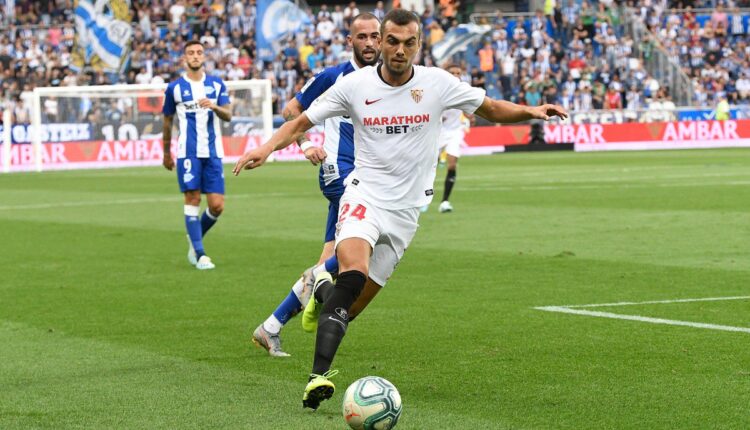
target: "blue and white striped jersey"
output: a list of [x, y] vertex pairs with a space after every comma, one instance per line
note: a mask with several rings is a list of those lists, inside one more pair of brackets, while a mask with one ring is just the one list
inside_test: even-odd
[[[327, 155], [326, 160], [321, 164], [319, 176], [320, 187], [324, 195], [331, 197], [341, 196], [344, 190], [344, 180], [354, 168], [355, 153], [354, 148], [354, 134], [352, 122], [348, 116], [327, 119], [324, 123], [325, 142], [323, 147]], [[326, 69], [309, 80], [296, 97], [302, 106], [306, 110], [337, 81], [343, 76], [359, 69], [354, 60], [349, 61]]]
[[164, 115], [172, 115], [177, 114], [179, 127], [178, 146], [177, 158], [195, 157], [200, 158], [223, 158], [224, 153], [223, 149], [220, 120], [213, 111], [199, 107], [198, 101], [204, 98], [208, 98], [219, 107], [230, 103], [227, 89], [223, 81], [217, 77], [209, 76], [204, 73], [204, 78], [200, 81], [192, 81], [184, 75], [169, 84], [165, 93], [165, 99], [162, 111]]

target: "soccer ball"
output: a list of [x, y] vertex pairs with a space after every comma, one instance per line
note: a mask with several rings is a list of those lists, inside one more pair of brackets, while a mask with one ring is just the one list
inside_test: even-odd
[[385, 379], [377, 376], [367, 376], [356, 381], [349, 386], [344, 395], [343, 404], [343, 416], [351, 428], [355, 430], [388, 430], [395, 428], [402, 411], [402, 404], [400, 394], [394, 385]]

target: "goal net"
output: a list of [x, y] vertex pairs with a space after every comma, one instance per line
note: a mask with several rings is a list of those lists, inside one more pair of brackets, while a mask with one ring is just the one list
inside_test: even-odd
[[[25, 94], [23, 99], [30, 111], [30, 123], [4, 126], [4, 144], [0, 156], [4, 171], [52, 170], [157, 165], [161, 164], [163, 155], [162, 137], [163, 117], [161, 113], [166, 84], [150, 85], [126, 85], [71, 87], [42, 87]], [[233, 115], [231, 123], [222, 121], [222, 141], [226, 162], [233, 162], [247, 150], [265, 142], [273, 133], [272, 98], [271, 83], [267, 80], [226, 81], [229, 92]], [[176, 151], [177, 121], [175, 117], [172, 148]]]

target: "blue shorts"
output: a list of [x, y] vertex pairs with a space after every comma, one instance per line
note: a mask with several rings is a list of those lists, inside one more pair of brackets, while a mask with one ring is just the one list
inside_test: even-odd
[[338, 194], [333, 196], [325, 196], [329, 201], [329, 208], [326, 226], [325, 237], [325, 242], [327, 242], [335, 240], [336, 226], [338, 220], [339, 202], [342, 195]]
[[224, 194], [225, 191], [223, 166], [221, 158], [207, 158], [187, 157], [187, 158], [177, 158], [177, 170], [178, 182], [181, 192], [199, 190], [203, 193], [211, 193]]

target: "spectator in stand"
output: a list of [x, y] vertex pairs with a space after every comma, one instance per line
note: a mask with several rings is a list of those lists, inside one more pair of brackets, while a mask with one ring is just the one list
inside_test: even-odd
[[591, 92], [591, 85], [585, 85], [581, 90], [580, 96], [578, 102], [575, 106], [577, 111], [589, 111], [593, 109], [593, 98]]
[[593, 83], [592, 92], [592, 101], [594, 109], [604, 109], [604, 103], [606, 92], [606, 88], [602, 81], [597, 81]]
[[531, 106], [537, 106], [541, 105], [542, 97], [540, 91], [540, 85], [533, 81], [529, 81], [525, 88], [525, 97], [526, 105]]
[[456, 0], [439, 0], [439, 9], [441, 17], [446, 20], [453, 20], [456, 16], [458, 9], [460, 5], [460, 1]]
[[246, 78], [246, 73], [238, 64], [234, 64], [229, 63], [227, 66], [229, 70], [227, 71], [226, 78], [228, 80], [241, 80]]
[[736, 87], [739, 97], [741, 101], [747, 100], [750, 95], [750, 79], [748, 79], [748, 75], [746, 72], [742, 72], [740, 79], [738, 79], [736, 83]]
[[323, 40], [326, 44], [330, 44], [333, 38], [333, 35], [336, 28], [329, 16], [324, 15], [320, 18], [318, 23], [316, 29], [320, 36], [321, 40]]
[[559, 94], [556, 86], [553, 85], [546, 87], [542, 100], [542, 104], [552, 103], [557, 104], [561, 103], [561, 98]]
[[326, 4], [322, 4], [320, 9], [317, 15], [317, 18], [318, 22], [322, 21], [324, 18], [329, 19], [331, 18], [331, 14], [328, 10], [328, 6]]
[[334, 10], [331, 14], [331, 20], [336, 28], [340, 31], [344, 31], [345, 29], [344, 17], [344, 13], [340, 5], [335, 5]]
[[512, 84], [513, 79], [516, 69], [516, 60], [513, 52], [509, 51], [501, 58], [501, 73], [500, 80], [504, 99], [510, 100], [513, 91]]
[[720, 100], [715, 110], [715, 119], [719, 121], [724, 121], [730, 119], [730, 108], [728, 100], [725, 96], [720, 98]]
[[443, 40], [445, 34], [443, 30], [440, 26], [436, 20], [430, 23], [429, 31], [429, 35], [427, 39], [427, 44], [428, 48], [433, 46]]
[[586, 62], [580, 56], [576, 55], [574, 58], [569, 61], [568, 66], [569, 72], [571, 77], [577, 82], [581, 79], [583, 71], [586, 66]]
[[485, 89], [485, 77], [484, 73], [480, 70], [476, 68], [472, 68], [471, 75], [471, 85], [475, 87], [479, 87], [480, 88]]
[[626, 108], [629, 110], [636, 110], [643, 109], [644, 106], [641, 93], [635, 84], [632, 84], [626, 94]]
[[479, 71], [486, 73], [490, 73], [494, 71], [495, 65], [495, 55], [493, 47], [491, 42], [487, 39], [481, 49], [476, 52], [479, 57]]
[[718, 28], [720, 26], [726, 31], [729, 25], [727, 12], [725, 12], [723, 2], [719, 1], [711, 15], [710, 22], [713, 24], [714, 28]]
[[182, 17], [186, 12], [185, 0], [177, 0], [169, 9], [169, 14], [170, 22], [176, 25], [179, 25]]
[[593, 38], [594, 34], [594, 24], [596, 19], [595, 15], [595, 11], [593, 10], [588, 2], [584, 0], [581, 4], [581, 8], [579, 14], [581, 23], [583, 27], [586, 32], [586, 36], [580, 38], [585, 41], [586, 39]]
[[610, 85], [605, 96], [604, 109], [613, 110], [619, 110], [623, 108], [621, 93], [617, 91], [615, 85], [611, 84]]
[[373, 15], [381, 21], [385, 17], [385, 13], [383, 1], [378, 0], [380, 1], [377, 1], [376, 6], [372, 11]]
[[354, 18], [361, 13], [357, 6], [355, 1], [351, 1], [348, 6], [344, 10], [343, 14], [344, 18], [345, 28], [348, 31]]
[[564, 34], [566, 39], [572, 37], [573, 32], [573, 28], [576, 26], [579, 14], [580, 8], [579, 4], [574, 0], [568, 0], [562, 8], [562, 18]]

